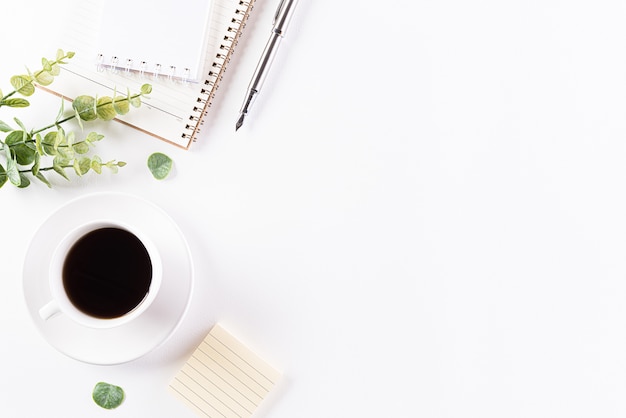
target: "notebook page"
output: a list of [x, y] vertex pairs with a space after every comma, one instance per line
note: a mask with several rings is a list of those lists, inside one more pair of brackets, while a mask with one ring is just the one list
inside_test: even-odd
[[246, 418], [251, 416], [280, 377], [280, 373], [236, 339], [219, 325], [215, 325], [210, 332], [170, 383], [169, 390], [179, 399], [202, 417], [217, 418]]
[[[189, 139], [184, 137], [190, 116], [198, 104], [198, 99], [204, 83], [183, 82], [162, 77], [142, 76], [136, 73], [121, 71], [99, 71], [95, 61], [98, 54], [96, 45], [100, 22], [105, 0], [71, 0], [72, 6], [68, 12], [68, 23], [63, 25], [64, 31], [60, 37], [60, 47], [67, 51], [73, 51], [77, 53], [67, 64], [61, 67], [61, 75], [55, 78], [54, 83], [44, 89], [71, 100], [81, 94], [104, 96], [112, 95], [115, 90], [125, 95], [127, 87], [132, 92], [138, 92], [142, 84], [149, 83], [154, 87], [150, 95], [142, 99], [143, 104], [141, 109], [134, 109], [126, 115], [117, 117], [116, 119], [137, 129], [183, 148], [188, 148], [190, 144]], [[231, 22], [233, 12], [239, 4], [239, 0], [214, 0], [210, 19], [203, 73], [208, 75], [223, 38]]]
[[174, 77], [195, 80], [202, 78], [203, 62], [211, 0], [186, 0], [182, 2], [150, 1], [106, 0], [101, 16], [100, 27], [96, 37], [96, 49], [101, 56], [101, 64], [115, 66], [127, 70], [166, 74]]

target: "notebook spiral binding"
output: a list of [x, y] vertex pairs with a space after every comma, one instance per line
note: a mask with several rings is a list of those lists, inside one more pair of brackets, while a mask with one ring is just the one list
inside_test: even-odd
[[154, 64], [154, 67], [149, 69], [146, 61], [140, 61], [138, 67], [133, 59], [120, 60], [118, 56], [113, 56], [108, 59], [102, 54], [97, 54], [96, 67], [98, 72], [110, 71], [115, 74], [121, 72], [138, 74], [142, 77], [149, 73], [153, 78], [165, 77], [172, 80], [176, 80], [189, 81], [192, 71], [188, 68], [184, 68], [182, 72], [175, 66], [164, 67], [162, 64]]
[[196, 104], [193, 108], [184, 132], [181, 136], [191, 141], [195, 141], [205, 117], [210, 107], [218, 89], [232, 55], [237, 44], [254, 5], [255, 0], [240, 0], [237, 8], [225, 35], [219, 48], [219, 52], [216, 54], [206, 78], [203, 83], [204, 87], [201, 90]]

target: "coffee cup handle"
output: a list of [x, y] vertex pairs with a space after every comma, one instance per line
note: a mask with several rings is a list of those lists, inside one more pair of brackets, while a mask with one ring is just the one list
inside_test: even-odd
[[46, 321], [51, 318], [55, 316], [61, 312], [59, 307], [56, 301], [52, 300], [45, 305], [39, 310], [39, 314], [42, 319]]

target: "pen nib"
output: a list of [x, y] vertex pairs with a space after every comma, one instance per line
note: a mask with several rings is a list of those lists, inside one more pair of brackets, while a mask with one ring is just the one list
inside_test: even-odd
[[236, 131], [243, 125], [245, 114], [241, 114], [239, 118], [236, 123]]

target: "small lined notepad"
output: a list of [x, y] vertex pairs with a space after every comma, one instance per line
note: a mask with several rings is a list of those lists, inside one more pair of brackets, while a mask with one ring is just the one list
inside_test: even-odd
[[280, 378], [280, 373], [236, 339], [219, 325], [215, 325], [210, 332], [170, 383], [169, 390], [202, 417], [218, 418], [243, 418], [250, 417]]

